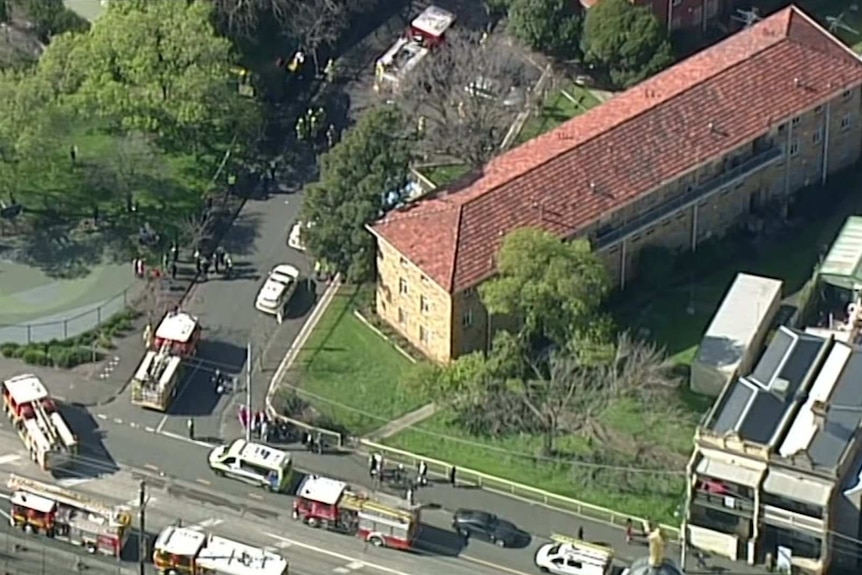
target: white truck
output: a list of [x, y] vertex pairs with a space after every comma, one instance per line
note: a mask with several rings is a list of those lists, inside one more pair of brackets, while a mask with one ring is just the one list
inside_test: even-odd
[[613, 571], [613, 564], [614, 552], [612, 548], [561, 535], [556, 534], [551, 536], [552, 542], [541, 547], [537, 552], [535, 558], [535, 564], [543, 572], [558, 575], [610, 575]]

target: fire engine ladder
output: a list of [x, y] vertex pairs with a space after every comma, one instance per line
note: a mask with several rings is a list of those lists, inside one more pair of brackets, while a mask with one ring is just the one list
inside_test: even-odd
[[413, 519], [412, 514], [405, 510], [396, 508], [371, 500], [361, 500], [359, 504], [359, 511], [402, 523], [410, 523]]
[[58, 435], [50, 416], [46, 411], [42, 402], [37, 400], [31, 403], [35, 416], [41, 430], [45, 433], [46, 437], [51, 445], [54, 446], [59, 444], [62, 445], [61, 439]]
[[11, 490], [28, 492], [32, 494], [50, 498], [59, 503], [86, 511], [109, 519], [114, 517], [117, 511], [113, 508], [84, 496], [67, 490], [60, 487], [15, 475], [11, 475], [7, 485]]
[[166, 342], [162, 344], [162, 345], [149, 368], [148, 373], [150, 381], [153, 385], [157, 385], [161, 376], [168, 364], [170, 343]]

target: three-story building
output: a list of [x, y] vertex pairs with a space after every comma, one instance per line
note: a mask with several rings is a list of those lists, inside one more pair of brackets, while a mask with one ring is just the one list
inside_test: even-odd
[[698, 244], [739, 224], [754, 211], [783, 212], [801, 187], [826, 182], [830, 174], [857, 161], [862, 147], [862, 63], [854, 53], [796, 7], [789, 7], [668, 69], [578, 117], [490, 161], [484, 168], [435, 193], [391, 212], [369, 228], [378, 240], [376, 311], [416, 347], [440, 363], [487, 347], [501, 321], [488, 317], [475, 288], [495, 274], [495, 256], [506, 234], [521, 227], [537, 227], [554, 233], [562, 239], [589, 238], [621, 288], [636, 274], [639, 254], [645, 245], [697, 251]]

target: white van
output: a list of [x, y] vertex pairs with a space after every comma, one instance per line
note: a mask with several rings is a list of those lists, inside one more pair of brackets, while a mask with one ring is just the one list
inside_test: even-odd
[[558, 575], [610, 575], [613, 570], [613, 549], [605, 546], [589, 543], [581, 540], [554, 534], [551, 538], [553, 542], [542, 546], [537, 552], [535, 558], [535, 564], [543, 572]]
[[292, 464], [289, 454], [283, 451], [261, 444], [249, 442], [243, 439], [238, 439], [229, 445], [225, 445], [214, 448], [210, 453], [208, 459], [210, 467], [216, 475], [225, 476], [249, 483], [256, 486], [260, 486], [274, 492], [283, 492], [289, 487], [292, 474]]

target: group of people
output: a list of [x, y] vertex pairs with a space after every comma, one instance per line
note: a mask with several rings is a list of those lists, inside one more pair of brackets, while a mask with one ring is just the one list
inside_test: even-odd
[[262, 442], [268, 442], [273, 422], [268, 414], [264, 411], [260, 411], [252, 412], [247, 406], [243, 405], [239, 407], [238, 414], [239, 421], [243, 429], [251, 429], [253, 435], [257, 436]]
[[[428, 486], [428, 465], [423, 459], [417, 463], [415, 479], [411, 480], [408, 476], [404, 463], [399, 463], [391, 473], [387, 473], [385, 463], [384, 456], [379, 452], [369, 455], [368, 465], [369, 477], [375, 482], [381, 482], [388, 479], [400, 486], [407, 482], [406, 497], [410, 505], [414, 504], [415, 489]], [[456, 477], [456, 469], [453, 465], [449, 470], [448, 477], [450, 484], [455, 485]]]
[[215, 273], [223, 273], [225, 277], [230, 277], [233, 267], [232, 260], [229, 254], [227, 254], [223, 248], [219, 246], [214, 253], [211, 258], [201, 253], [200, 249], [195, 250], [194, 256], [197, 274], [205, 281], [208, 276], [211, 267], [214, 263]]
[[[326, 115], [325, 110], [321, 107], [314, 109], [309, 108], [305, 115], [298, 117], [296, 124], [296, 136], [299, 141], [317, 141], [323, 133], [324, 125], [326, 121]], [[337, 131], [334, 125], [330, 123], [326, 129], [325, 134], [329, 146], [334, 145], [337, 135]]]

